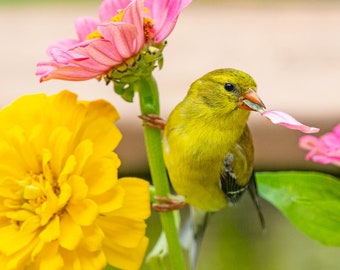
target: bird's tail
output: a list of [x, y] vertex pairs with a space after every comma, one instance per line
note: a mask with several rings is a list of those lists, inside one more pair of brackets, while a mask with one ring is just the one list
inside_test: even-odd
[[190, 269], [195, 270], [197, 265], [198, 257], [200, 248], [203, 238], [207, 223], [208, 217], [208, 212], [203, 211], [197, 208], [190, 206], [190, 217], [183, 228], [180, 235], [180, 239], [182, 246], [188, 253], [190, 264]]
[[266, 226], [265, 223], [265, 219], [262, 212], [260, 204], [258, 199], [259, 197], [258, 193], [255, 178], [255, 174], [253, 170], [252, 176], [248, 185], [248, 189], [252, 200], [256, 208], [259, 218], [262, 229], [265, 230]]

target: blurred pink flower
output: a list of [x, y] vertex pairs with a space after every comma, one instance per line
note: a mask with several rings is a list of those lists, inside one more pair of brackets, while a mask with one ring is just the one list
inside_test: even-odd
[[319, 132], [319, 129], [314, 127], [310, 127], [303, 124], [298, 121], [290, 115], [286, 113], [280, 111], [272, 110], [267, 110], [260, 112], [262, 116], [263, 116], [269, 119], [272, 123], [281, 125], [289, 129], [298, 130], [304, 133], [314, 133]]
[[145, 45], [151, 45], [161, 43], [170, 34], [174, 27], [180, 13], [186, 6], [190, 4], [191, 0], [104, 0], [100, 6], [99, 11], [100, 23], [91, 18], [85, 17], [78, 18], [75, 22], [75, 28], [79, 39], [64, 39], [53, 44], [48, 48], [47, 53], [52, 59], [48, 61], [38, 63], [36, 74], [40, 76], [40, 81], [45, 81], [51, 79], [57, 79], [77, 81], [81, 80], [85, 80], [98, 77], [107, 73], [114, 67], [123, 63], [132, 57], [138, 55]]
[[333, 130], [332, 132], [329, 132], [323, 135], [319, 138], [309, 135], [304, 136], [300, 138], [299, 142], [299, 146], [304, 149], [309, 150], [309, 152], [306, 156], [306, 160], [312, 160], [312, 161], [324, 164], [333, 164], [340, 167], [340, 124], [338, 124]]

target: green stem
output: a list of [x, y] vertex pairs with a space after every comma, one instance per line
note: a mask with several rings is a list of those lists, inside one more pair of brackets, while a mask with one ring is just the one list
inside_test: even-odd
[[[155, 187], [157, 196], [168, 196], [170, 192], [166, 170], [163, 160], [161, 138], [161, 130], [156, 129], [145, 126], [144, 129], [144, 133], [146, 148], [151, 175], [154, 187]], [[178, 234], [175, 223], [175, 218], [174, 213], [171, 211], [164, 213], [160, 213], [160, 218], [163, 230], [166, 236], [168, 244], [170, 258], [172, 265], [172, 269], [181, 270], [185, 270], [185, 263], [180, 244]], [[134, 84], [135, 90], [139, 91], [140, 107], [142, 115], [151, 114], [159, 115], [160, 111], [158, 92], [157, 83], [151, 75], [148, 77], [142, 77]]]

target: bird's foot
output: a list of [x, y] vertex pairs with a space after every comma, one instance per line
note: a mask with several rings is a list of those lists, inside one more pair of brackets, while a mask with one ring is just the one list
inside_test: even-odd
[[157, 115], [153, 114], [145, 114], [147, 115], [143, 115], [137, 116], [141, 119], [145, 121], [144, 122], [143, 125], [146, 126], [157, 129], [164, 130], [166, 123], [166, 121]]
[[186, 205], [185, 200], [186, 199], [182, 196], [178, 195], [177, 196], [165, 197], [155, 196], [155, 199], [160, 203], [156, 203], [152, 204], [152, 208], [158, 212], [167, 212], [175, 210], [178, 210], [182, 208]]

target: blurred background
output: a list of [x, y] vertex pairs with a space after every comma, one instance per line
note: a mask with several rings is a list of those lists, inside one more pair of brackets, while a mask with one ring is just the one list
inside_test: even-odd
[[[252, 75], [258, 85], [258, 91], [267, 108], [281, 110], [289, 113], [305, 124], [321, 128], [319, 135], [329, 131], [340, 121], [340, 106], [340, 1], [276, 1], [265, 0], [251, 1], [193, 0], [192, 4], [182, 13], [175, 29], [168, 39], [168, 45], [164, 51], [165, 62], [162, 71], [155, 70], [154, 75], [159, 85], [162, 113], [162, 117], [166, 118], [176, 104], [183, 99], [191, 83], [206, 72], [223, 67], [231, 67], [243, 70]], [[66, 88], [77, 93], [81, 99], [106, 99], [116, 106], [121, 116], [118, 125], [124, 137], [117, 150], [122, 162], [120, 174], [149, 178], [141, 124], [137, 117], [139, 110], [137, 95], [134, 103], [128, 104], [113, 92], [112, 85], [107, 86], [94, 80], [83, 82], [49, 81], [41, 84], [34, 74], [36, 63], [47, 59], [46, 50], [51, 43], [59, 39], [76, 36], [73, 23], [77, 16], [91, 16], [96, 18], [100, 0], [66, 0], [60, 1], [0, 0], [0, 21], [1, 29], [0, 70], [1, 86], [0, 107], [4, 106], [23, 94], [44, 92], [51, 94]], [[268, 228], [262, 233], [254, 207], [247, 193], [238, 205], [213, 214], [203, 245], [198, 269], [273, 270], [297, 269], [324, 270], [339, 269], [340, 262], [339, 249], [322, 245], [310, 239], [290, 224], [284, 216], [265, 201], [261, 201]], [[253, 134], [256, 152], [256, 171], [293, 170], [311, 170], [324, 172], [340, 176], [339, 168], [316, 164], [304, 160], [306, 152], [298, 148], [298, 140], [301, 133], [270, 124], [254, 112], [249, 124]], [[153, 215], [149, 222], [149, 233], [152, 245], [159, 234], [158, 215]]]

